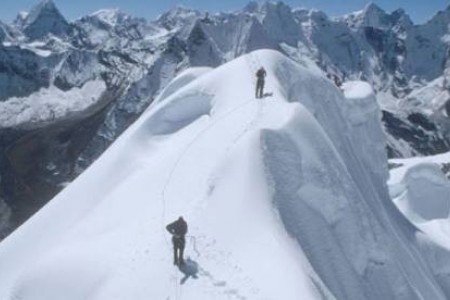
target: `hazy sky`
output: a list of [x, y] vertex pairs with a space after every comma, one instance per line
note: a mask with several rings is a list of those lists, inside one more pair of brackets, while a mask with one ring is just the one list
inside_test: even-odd
[[[214, 12], [219, 11], [231, 11], [239, 9], [245, 6], [248, 0], [224, 0], [220, 1], [208, 0], [95, 0], [53, 0], [61, 11], [69, 20], [72, 20], [95, 11], [102, 8], [119, 8], [128, 13], [138, 16], [153, 19], [161, 13], [173, 7], [178, 4], [196, 9]], [[391, 11], [398, 8], [404, 8], [416, 23], [422, 23], [429, 19], [439, 10], [444, 10], [450, 4], [449, 0], [376, 0], [372, 1], [388, 11]], [[284, 2], [288, 4], [292, 7], [297, 7], [316, 8], [324, 11], [332, 16], [341, 15], [350, 12], [362, 9], [369, 1], [365, 0], [285, 0]], [[36, 0], [2, 0], [0, 14], [0, 19], [9, 22], [16, 16], [19, 11], [27, 11], [34, 5], [40, 1]]]

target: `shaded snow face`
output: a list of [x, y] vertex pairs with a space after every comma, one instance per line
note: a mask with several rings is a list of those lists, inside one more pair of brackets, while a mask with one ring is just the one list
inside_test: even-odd
[[423, 164], [410, 169], [405, 176], [404, 181], [407, 191], [406, 195], [408, 203], [405, 203], [412, 214], [417, 216], [422, 219], [428, 221], [436, 219], [447, 219], [450, 215], [450, 183], [443, 173], [439, 165], [427, 165]]
[[450, 253], [450, 240], [449, 235], [450, 221], [449, 217], [450, 209], [450, 184], [448, 178], [444, 175], [448, 170], [448, 164], [450, 160], [449, 154], [445, 153], [440, 155], [405, 159], [392, 159], [391, 163], [394, 167], [391, 171], [391, 177], [389, 183], [390, 192], [394, 202], [407, 219], [411, 221], [420, 230], [417, 234], [417, 238], [419, 242], [419, 248], [428, 264], [436, 275], [436, 279], [441, 285], [444, 291], [448, 294], [450, 290], [448, 284]]
[[420, 226], [435, 220], [448, 220], [450, 216], [450, 183], [448, 179], [444, 174], [445, 166], [448, 160], [448, 154], [438, 156], [420, 157], [413, 159], [402, 159], [392, 160], [392, 164], [396, 167], [391, 171], [390, 188], [392, 197], [395, 203], [406, 217], [414, 223]]
[[[172, 299], [181, 288], [185, 299], [228, 299], [232, 297], [244, 299], [320, 299], [420, 299], [446, 299], [444, 292], [431, 269], [419, 251], [413, 228], [400, 217], [388, 197], [385, 184], [387, 163], [384, 151], [372, 146], [372, 142], [383, 143], [379, 109], [367, 84], [355, 82], [345, 87], [347, 98], [307, 60], [300, 66], [277, 52], [265, 50], [251, 53], [209, 72], [186, 72], [170, 84], [168, 89], [114, 144], [105, 154], [43, 209], [0, 245], [0, 258], [4, 263], [0, 269], [0, 298], [11, 299], [19, 297], [28, 300], [38, 291], [47, 300], [86, 298], [91, 299]], [[165, 226], [182, 214], [189, 224], [186, 254], [198, 277], [185, 279], [172, 264], [172, 247]], [[262, 63], [267, 71], [265, 99], [254, 98], [256, 62]], [[79, 287], [68, 295], [68, 283], [76, 279]]]

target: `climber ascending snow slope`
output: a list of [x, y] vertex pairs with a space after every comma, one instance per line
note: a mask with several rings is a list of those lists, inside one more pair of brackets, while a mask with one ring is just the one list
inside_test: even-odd
[[[386, 183], [388, 171], [379, 110], [370, 87], [363, 83], [351, 82], [343, 86], [344, 94], [306, 59], [300, 66], [275, 51], [258, 51], [237, 59], [214, 70], [188, 71], [180, 75], [155, 102], [95, 164], [0, 245], [0, 300], [54, 300], [241, 299], [359, 299], [443, 299], [450, 296], [443, 287], [450, 285], [443, 275], [438, 280], [423, 256], [413, 228], [400, 214], [389, 199]], [[186, 237], [185, 264], [179, 268], [173, 265], [172, 245], [165, 226], [182, 214], [189, 222], [189, 232]], [[255, 99], [254, 65], [263, 64], [267, 72], [265, 89], [274, 95], [265, 102]]]

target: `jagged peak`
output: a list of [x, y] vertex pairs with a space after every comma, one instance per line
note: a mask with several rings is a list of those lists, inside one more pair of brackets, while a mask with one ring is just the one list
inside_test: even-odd
[[24, 27], [27, 17], [29, 14], [29, 12], [24, 11], [20, 11], [22, 12], [19, 12], [14, 20], [13, 19], [12, 25], [18, 27], [16, 28], [20, 28]]
[[104, 23], [108, 24], [113, 27], [117, 25], [117, 23], [121, 22], [129, 17], [129, 15], [123, 12], [118, 8], [109, 8], [105, 9], [101, 9], [89, 15], [89, 17], [95, 18], [99, 20]]
[[336, 19], [345, 21], [350, 27], [355, 28], [368, 27], [372, 27], [380, 29], [388, 29], [392, 28], [396, 26], [408, 27], [414, 25], [410, 18], [403, 9], [399, 9], [391, 13], [387, 12], [375, 3], [371, 2], [365, 6], [363, 10], [352, 13]]
[[17, 16], [18, 20], [19, 19], [25, 20], [29, 14], [29, 12], [25, 11], [20, 11]]
[[167, 29], [171, 30], [175, 28], [179, 28], [184, 27], [192, 23], [197, 19], [203, 16], [203, 15], [200, 11], [185, 7], [186, 6], [178, 5], [170, 10], [162, 14], [157, 18], [156, 22], [163, 25]]
[[290, 6], [281, 1], [273, 2], [275, 1], [267, 1], [261, 6], [262, 10], [263, 10], [267, 12], [272, 11], [280, 11], [280, 10], [292, 13], [292, 10]]
[[258, 2], [254, 1], [250, 1], [244, 8], [243, 11], [249, 13], [255, 13], [259, 11], [260, 10], [260, 6]]
[[29, 39], [33, 40], [41, 38], [49, 34], [60, 36], [67, 35], [70, 25], [58, 9], [53, 1], [54, 0], [44, 0], [33, 7], [23, 20], [18, 19], [16, 24], [17, 28], [23, 32]]
[[98, 10], [91, 14], [91, 16], [101, 16], [110, 15], [114, 15], [114, 16], [119, 14], [122, 12], [118, 9], [120, 8], [104, 8], [106, 9], [102, 9]]
[[413, 22], [410, 17], [406, 12], [404, 9], [400, 8], [398, 9], [397, 9], [391, 13], [391, 17], [393, 21], [393, 23], [398, 24], [400, 23], [404, 25], [411, 26], [413, 25]]
[[315, 19], [321, 19], [328, 20], [329, 18], [329, 16], [324, 12], [320, 10], [315, 9], [311, 9], [310, 11], [309, 9], [309, 14], [310, 18]]
[[404, 9], [403, 8], [399, 8], [395, 10], [391, 13], [393, 14], [400, 15], [408, 15]]
[[264, 8], [268, 8], [285, 7], [289, 7], [288, 5], [281, 1], [265, 1], [262, 6]]
[[374, 2], [370, 2], [364, 7], [363, 12], [366, 13], [373, 13], [373, 12], [386, 14], [385, 10], [384, 10], [376, 4]]
[[311, 9], [303, 8], [304, 7], [293, 8], [292, 12], [297, 21], [302, 22], [308, 20], [310, 15]]
[[181, 17], [194, 14], [195, 15], [199, 14], [201, 13], [197, 10], [187, 7], [183, 5], [177, 5], [171, 9], [165, 13], [164, 13], [158, 18], [165, 17], [175, 17], [179, 16]]
[[291, 13], [292, 11], [291, 7], [281, 1], [267, 1], [262, 3], [254, 1], [250, 1], [244, 8], [243, 11], [249, 13], [261, 13], [265, 14], [276, 11], [281, 11], [279, 10], [285, 11]]
[[24, 20], [24, 26], [27, 26], [35, 22], [39, 17], [45, 13], [47, 13], [67, 22], [66, 20], [59, 10], [55, 4], [53, 0], [43, 0], [31, 9], [30, 13], [27, 14]]
[[40, 2], [32, 8], [28, 16], [26, 17], [28, 17], [34, 14], [42, 12], [44, 10], [51, 11], [55, 11], [59, 12], [59, 11], [53, 0], [44, 0]]

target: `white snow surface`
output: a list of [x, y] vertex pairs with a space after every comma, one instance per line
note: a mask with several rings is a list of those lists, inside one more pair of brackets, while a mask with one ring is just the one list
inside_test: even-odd
[[196, 79], [212, 70], [212, 68], [206, 67], [194, 67], [186, 70], [181, 73], [165, 87], [160, 96], [156, 101], [166, 98], [178, 90], [182, 88], [192, 82]]
[[448, 283], [443, 283], [449, 275], [450, 265], [450, 259], [449, 255], [450, 247], [450, 180], [443, 174], [442, 167], [450, 164], [450, 153], [433, 156], [391, 160], [391, 164], [395, 164], [400, 167], [391, 170], [391, 177], [389, 181], [389, 186], [391, 195], [394, 202], [407, 219], [415, 225], [420, 231], [417, 235], [419, 242], [419, 246], [426, 259], [436, 276], [441, 285], [448, 295], [449, 288]]
[[405, 175], [403, 182], [405, 189], [405, 193], [397, 199], [397, 204], [404, 214], [416, 223], [421, 223], [432, 220], [439, 219], [447, 219], [450, 214], [450, 182], [443, 174], [438, 164], [422, 163], [410, 168]]
[[96, 17], [100, 20], [112, 27], [116, 26], [118, 21], [122, 14], [118, 8], [113, 8], [111, 9], [101, 9], [91, 14], [92, 17]]
[[450, 182], [443, 172], [443, 166], [450, 165], [450, 152], [438, 155], [425, 157], [420, 157], [401, 159], [394, 159], [390, 160], [391, 164], [396, 166], [390, 172], [389, 186], [391, 197], [399, 208], [408, 219], [416, 225], [420, 227], [426, 223], [431, 223], [435, 220], [445, 220], [447, 223], [450, 215]]
[[[386, 184], [388, 176], [379, 109], [367, 84], [354, 82], [344, 87], [347, 100], [341, 91], [314, 69], [300, 66], [275, 51], [262, 50], [241, 57], [205, 74], [158, 100], [84, 173], [20, 228], [0, 244], [0, 300], [156, 299], [447, 299], [450, 295], [444, 286], [450, 286], [445, 271], [436, 269], [420, 250], [423, 240], [417, 239], [412, 226], [403, 220], [390, 200]], [[186, 253], [187, 265], [180, 270], [172, 265], [172, 248], [164, 225], [184, 215], [189, 225]], [[271, 95], [261, 99], [254, 99], [254, 60], [263, 64], [268, 73], [266, 91]]]
[[98, 102], [102, 94], [106, 89], [105, 83], [101, 80], [89, 81], [81, 87], [76, 87], [68, 91], [63, 91], [54, 86], [43, 88], [27, 97], [23, 98], [13, 97], [4, 102], [0, 102], [0, 128], [13, 127], [23, 125], [31, 125], [49, 121], [54, 121], [85, 110]]
[[389, 162], [396, 165], [399, 166], [390, 170], [390, 176], [388, 184], [391, 186], [395, 185], [399, 183], [404, 179], [407, 172], [412, 168], [418, 165], [423, 164], [438, 164], [442, 165], [443, 164], [450, 163], [450, 152], [431, 156], [407, 158], [394, 159], [390, 159]]

